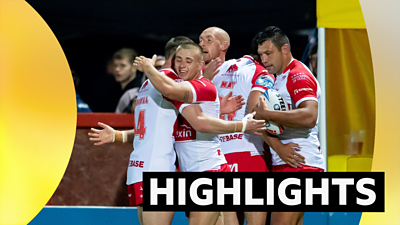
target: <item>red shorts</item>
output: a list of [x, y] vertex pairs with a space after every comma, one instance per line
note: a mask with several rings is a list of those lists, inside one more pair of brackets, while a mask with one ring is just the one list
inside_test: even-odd
[[263, 156], [259, 155], [251, 156], [251, 152], [235, 152], [237, 153], [233, 153], [225, 154], [225, 157], [232, 172], [267, 172], [269, 171]]
[[203, 172], [231, 172], [231, 170], [228, 164], [225, 164], [221, 165], [219, 169], [215, 170], [207, 170]]
[[143, 182], [138, 182], [127, 186], [128, 190], [128, 192], [129, 202], [130, 206], [136, 206], [143, 205]]
[[288, 164], [285, 164], [281, 165], [274, 165], [272, 166], [273, 170], [273, 172], [324, 172], [324, 170], [320, 168], [304, 165], [302, 165], [302, 168], [294, 168], [288, 165]]

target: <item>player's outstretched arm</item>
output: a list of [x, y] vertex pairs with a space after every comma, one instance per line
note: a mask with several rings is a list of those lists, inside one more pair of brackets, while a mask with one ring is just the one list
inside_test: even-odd
[[233, 96], [232, 95], [232, 91], [230, 91], [227, 95], [222, 98], [220, 102], [220, 115], [229, 114], [237, 111], [241, 109], [244, 104], [245, 104], [244, 99], [241, 95]]
[[260, 104], [255, 106], [254, 110], [256, 111], [256, 119], [263, 119], [267, 121], [271, 121], [278, 124], [282, 125], [286, 127], [295, 128], [309, 128], [309, 129], [313, 128], [316, 124], [318, 116], [318, 102], [313, 100], [307, 100], [301, 103], [297, 109], [286, 111], [278, 111], [268, 110], [267, 106], [260, 96], [259, 100]]
[[302, 148], [297, 144], [293, 143], [283, 144], [277, 137], [272, 135], [265, 131], [264, 130], [263, 139], [279, 156], [285, 163], [294, 168], [300, 168], [302, 167], [300, 163], [306, 164], [305, 163], [305, 157], [295, 151], [298, 151]]
[[154, 66], [153, 67], [156, 56], [155, 54], [152, 59], [147, 58], [143, 56], [136, 57], [134, 64], [138, 69], [146, 74], [148, 78], [156, 89], [158, 91], [164, 96], [170, 99], [179, 101], [187, 103], [191, 103], [193, 100], [193, 94], [191, 88], [184, 82], [179, 83], [166, 76], [162, 75]]
[[246, 118], [242, 121], [227, 121], [217, 118], [209, 116], [203, 113], [202, 108], [198, 105], [194, 104], [184, 108], [182, 111], [182, 114], [185, 118], [191, 125], [194, 129], [200, 132], [205, 133], [224, 134], [238, 132], [242, 132], [252, 134], [262, 135], [261, 132], [265, 130], [265, 122], [261, 120], [255, 120], [251, 118], [250, 119]]
[[90, 136], [89, 140], [95, 142], [94, 145], [101, 145], [107, 143], [116, 142], [114, 141], [128, 142], [133, 143], [134, 137], [134, 130], [122, 131], [115, 130], [111, 127], [107, 125], [100, 122], [98, 122], [99, 127], [103, 128], [102, 130], [91, 128], [91, 132], [88, 133], [89, 137]]

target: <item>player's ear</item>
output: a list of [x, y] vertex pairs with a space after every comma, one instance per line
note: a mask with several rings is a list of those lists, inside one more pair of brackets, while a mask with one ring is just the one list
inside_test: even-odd
[[281, 49], [282, 53], [285, 55], [289, 54], [290, 52], [290, 46], [288, 44], [284, 44]]
[[228, 41], [223, 41], [221, 44], [221, 50], [223, 51], [227, 51], [227, 50], [229, 46], [229, 45]]
[[201, 61], [201, 71], [205, 66], [205, 62], [203, 61]]

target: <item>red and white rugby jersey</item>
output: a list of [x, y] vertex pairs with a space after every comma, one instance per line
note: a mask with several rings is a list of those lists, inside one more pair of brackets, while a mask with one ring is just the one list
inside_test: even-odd
[[[182, 171], [187, 172], [202, 172], [208, 170], [218, 169], [220, 165], [227, 163], [221, 149], [217, 134], [202, 133], [195, 130], [186, 119], [179, 115], [178, 118], [178, 128], [175, 134], [175, 148], [178, 155], [179, 165]], [[201, 76], [201, 78], [185, 82], [191, 87], [193, 95], [193, 102], [189, 104], [176, 101], [173, 101], [180, 113], [186, 107], [192, 104], [198, 104], [201, 108], [204, 114], [218, 118], [220, 108], [218, 95], [215, 87], [212, 82]]]
[[[145, 171], [166, 171], [171, 172], [175, 171], [175, 166], [176, 154], [173, 147], [174, 139], [173, 135], [176, 118], [179, 113], [175, 106], [170, 101], [164, 97], [155, 89], [150, 80], [146, 80], [142, 85], [137, 96], [135, 112], [135, 134], [133, 146], [134, 150], [131, 154], [128, 168], [127, 179], [127, 185], [143, 181], [142, 174]], [[173, 70], [167, 69], [159, 71], [176, 81], [182, 81]]]
[[[274, 87], [273, 88], [279, 92], [286, 101], [289, 107], [289, 110], [296, 109], [299, 105], [301, 103], [305, 101], [310, 100], [319, 102], [321, 90], [317, 80], [315, 78], [309, 69], [302, 63], [293, 58], [282, 74], [277, 75]], [[302, 147], [299, 153], [305, 157], [306, 165], [321, 168], [325, 170], [325, 161], [322, 154], [318, 137], [318, 119], [315, 127], [311, 129], [304, 128], [302, 129], [294, 129], [285, 127], [284, 132], [278, 136], [282, 143], [286, 144], [290, 142], [297, 143]], [[272, 159], [273, 165], [278, 165], [285, 164], [279, 157], [271, 147]]]
[[[263, 67], [250, 56], [245, 56], [239, 59], [234, 59], [224, 62], [219, 68], [219, 73], [213, 78], [213, 82], [216, 87], [221, 98], [227, 95], [231, 90], [234, 95], [242, 95], [246, 102], [251, 91], [258, 91], [263, 92], [273, 87], [275, 79], [273, 75], [268, 74], [267, 70]], [[219, 137], [221, 143], [222, 151], [226, 154], [238, 152], [251, 152], [251, 155], [263, 155], [264, 150], [263, 145], [263, 140], [260, 136], [240, 133], [221, 135]], [[229, 121], [241, 121], [247, 113], [245, 105], [239, 110], [228, 115], [222, 115], [221, 118]]]

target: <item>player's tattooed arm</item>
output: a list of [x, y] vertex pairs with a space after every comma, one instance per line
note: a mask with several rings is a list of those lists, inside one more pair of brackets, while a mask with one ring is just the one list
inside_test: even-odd
[[193, 94], [191, 89], [186, 82], [182, 82], [178, 83], [156, 70], [154, 66], [155, 54], [151, 60], [147, 58], [142, 56], [136, 57], [134, 65], [141, 71], [145, 72], [148, 78], [156, 89], [158, 91], [164, 96], [170, 99], [180, 101], [187, 103], [191, 103], [193, 100]]

